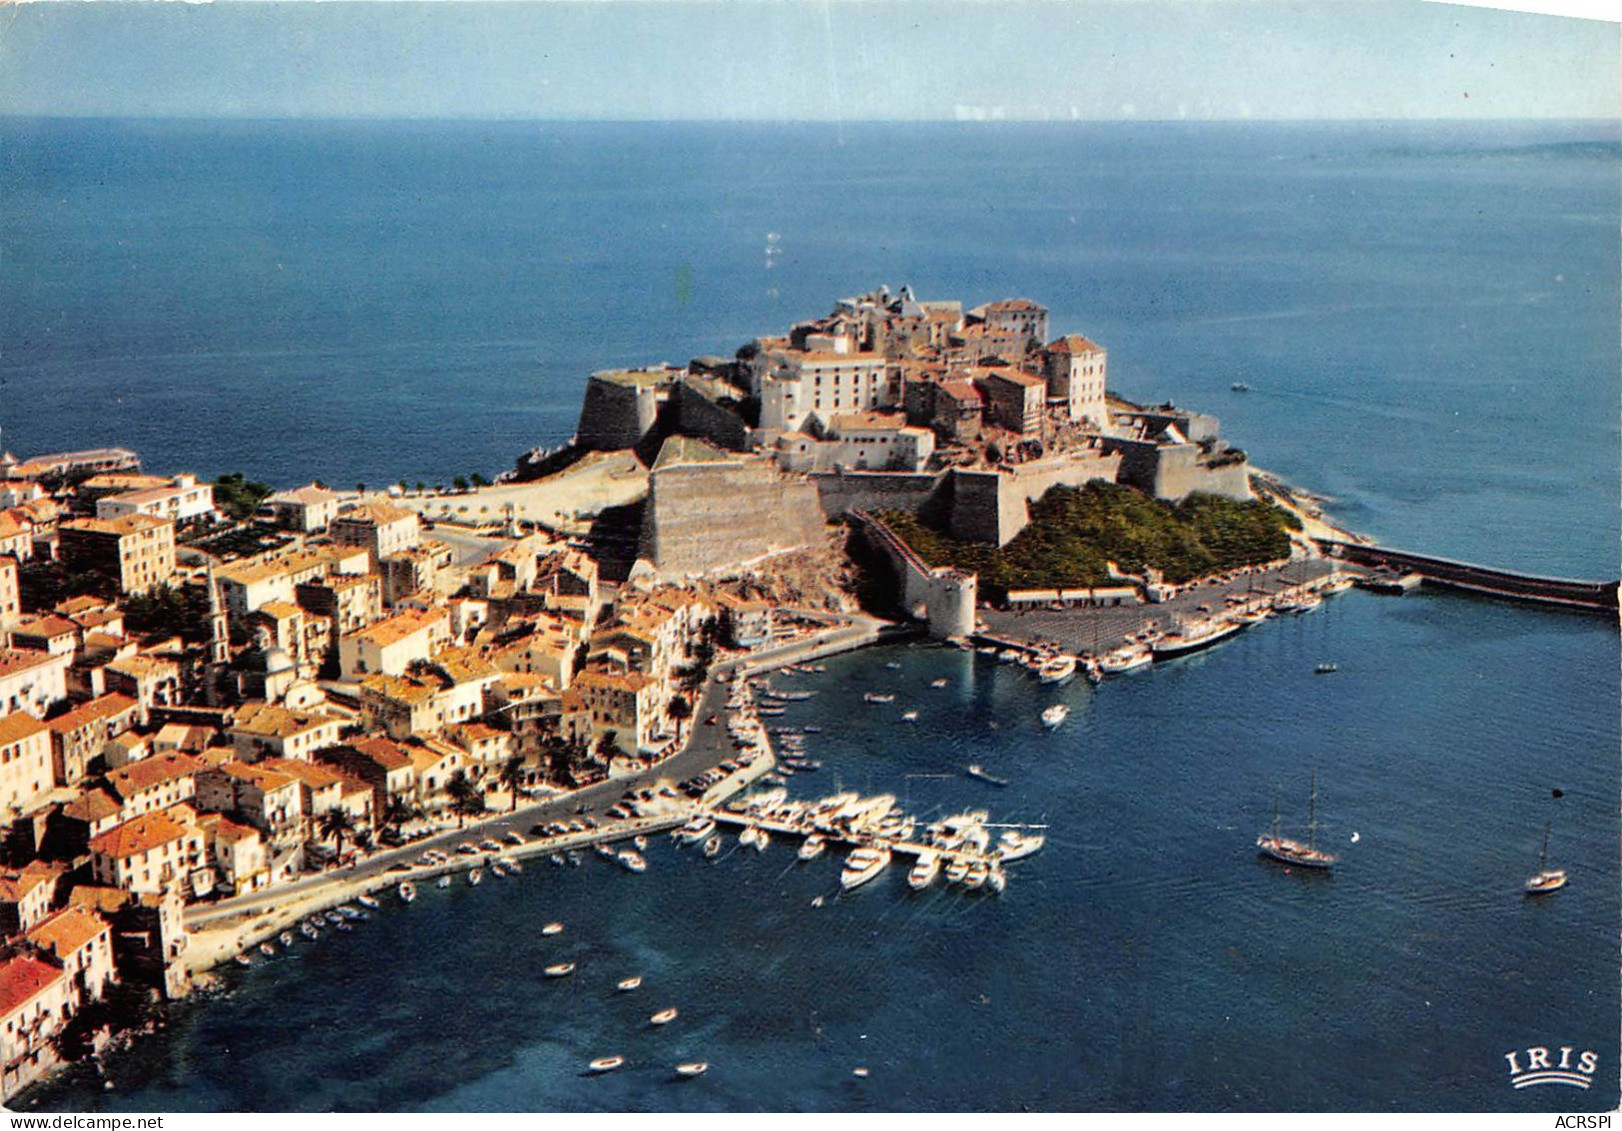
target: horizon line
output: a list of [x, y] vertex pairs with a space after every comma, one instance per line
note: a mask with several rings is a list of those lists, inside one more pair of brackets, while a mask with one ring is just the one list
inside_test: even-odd
[[1238, 117], [1160, 117], [836, 118], [756, 117], [558, 117], [516, 114], [429, 114], [411, 115], [361, 114], [250, 114], [21, 112], [0, 110], [0, 120], [316, 122], [416, 123], [420, 122], [507, 123], [619, 125], [825, 125], [839, 127], [849, 125], [951, 125], [955, 126], [1169, 124], [1195, 125], [1428, 124], [1606, 124], [1622, 126], [1622, 114], [1589, 116], [1427, 117], [1374, 117], [1334, 116], [1293, 118], [1256, 116]]

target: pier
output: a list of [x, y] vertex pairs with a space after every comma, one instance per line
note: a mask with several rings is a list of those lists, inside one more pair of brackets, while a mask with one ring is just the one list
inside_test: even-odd
[[1615, 615], [1618, 611], [1618, 581], [1591, 581], [1533, 575], [1380, 546], [1330, 540], [1320, 540], [1325, 552], [1340, 560], [1373, 568], [1384, 568], [1400, 574], [1418, 574], [1427, 583], [1465, 590], [1504, 599], [1605, 613]]

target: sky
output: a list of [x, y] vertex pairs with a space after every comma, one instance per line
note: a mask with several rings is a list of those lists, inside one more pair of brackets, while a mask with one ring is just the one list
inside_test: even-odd
[[862, 120], [1622, 118], [1616, 23], [1406, 0], [547, 0], [310, 3], [251, 0], [181, 3], [114, 0], [0, 7], [0, 112], [21, 115], [235, 117]]

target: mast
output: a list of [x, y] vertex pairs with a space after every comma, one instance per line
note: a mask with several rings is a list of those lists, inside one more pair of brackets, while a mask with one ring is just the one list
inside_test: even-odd
[[1541, 873], [1546, 870], [1547, 854], [1547, 846], [1552, 822], [1548, 822], [1546, 826], [1540, 854], [1539, 867], [1539, 872]]
[[1280, 830], [1280, 805], [1278, 792], [1275, 790], [1275, 809], [1272, 827], [1272, 838], [1275, 845], [1279, 844]]
[[1308, 846], [1309, 850], [1315, 849], [1315, 805], [1317, 793], [1316, 782], [1316, 771], [1314, 770], [1312, 776], [1312, 788], [1309, 797], [1309, 841]]

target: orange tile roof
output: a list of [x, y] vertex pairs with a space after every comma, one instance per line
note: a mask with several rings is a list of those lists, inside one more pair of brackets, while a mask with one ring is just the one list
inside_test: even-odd
[[368, 502], [356, 506], [339, 516], [338, 522], [369, 523], [375, 525], [387, 524], [407, 519], [415, 520], [417, 516], [415, 511], [382, 502]]
[[408, 610], [378, 622], [353, 634], [353, 638], [367, 641], [380, 647], [395, 643], [444, 620], [448, 620], [449, 614], [447, 610], [438, 607], [427, 610]]
[[103, 914], [110, 914], [120, 910], [131, 900], [131, 893], [119, 888], [94, 885], [80, 884], [72, 889], [68, 896], [68, 906], [73, 907], [82, 907], [94, 910]]
[[11, 746], [47, 729], [39, 720], [24, 712], [14, 712], [0, 718], [0, 746]]
[[131, 820], [93, 838], [89, 845], [91, 851], [118, 859], [143, 854], [161, 846], [183, 838], [192, 830], [168, 815], [168, 811], [156, 811]]
[[0, 874], [0, 901], [18, 902], [42, 883], [55, 883], [66, 870], [63, 866], [35, 859], [20, 869], [10, 870]]
[[60, 959], [64, 959], [110, 930], [109, 924], [97, 913], [82, 906], [71, 906], [52, 915], [25, 933], [26, 937], [38, 946], [49, 951]]
[[218, 772], [245, 782], [253, 784], [263, 792], [267, 793], [296, 784], [295, 779], [289, 774], [266, 768], [263, 764], [254, 764], [239, 762], [229, 762], [213, 768], [213, 772]]
[[29, 618], [16, 625], [12, 630], [14, 634], [20, 633], [27, 635], [52, 637], [75, 634], [77, 626], [71, 621], [61, 616], [48, 614]]
[[264, 767], [298, 780], [307, 787], [314, 789], [320, 789], [342, 784], [343, 775], [326, 766], [310, 762], [288, 759], [268, 759], [258, 764]]
[[578, 676], [574, 682], [575, 686], [590, 687], [605, 687], [635, 693], [642, 691], [653, 682], [646, 674], [637, 672], [614, 673], [591, 669], [587, 669]]
[[124, 536], [161, 527], [174, 527], [172, 520], [141, 514], [132, 514], [109, 519], [89, 518], [68, 521], [62, 524], [62, 531], [77, 531], [101, 534]]
[[66, 713], [48, 721], [49, 728], [58, 733], [66, 733], [87, 725], [138, 708], [138, 701], [118, 693], [109, 693], [87, 702]]
[[1104, 348], [1081, 335], [1072, 334], [1057, 339], [1046, 347], [1049, 352], [1078, 354], [1079, 353], [1102, 352]]
[[115, 794], [126, 801], [138, 794], [184, 777], [193, 776], [205, 766], [200, 761], [185, 753], [175, 751], [154, 756], [108, 772], [106, 777]]
[[351, 741], [349, 746], [384, 769], [392, 770], [411, 766], [411, 761], [402, 749], [390, 739], [380, 736], [374, 736]]
[[95, 824], [121, 812], [121, 805], [111, 794], [100, 788], [86, 789], [78, 796], [64, 804], [61, 811], [64, 816], [84, 821], [88, 824]]
[[212, 831], [216, 838], [231, 841], [239, 841], [253, 839], [259, 836], [259, 831], [251, 826], [235, 822], [223, 814], [212, 813], [199, 816], [199, 827]]
[[0, 648], [0, 678], [55, 662], [66, 662], [66, 657], [58, 657], [41, 650]]
[[0, 963], [0, 1017], [11, 1015], [41, 993], [65, 977], [62, 969], [30, 956], [18, 956]]

